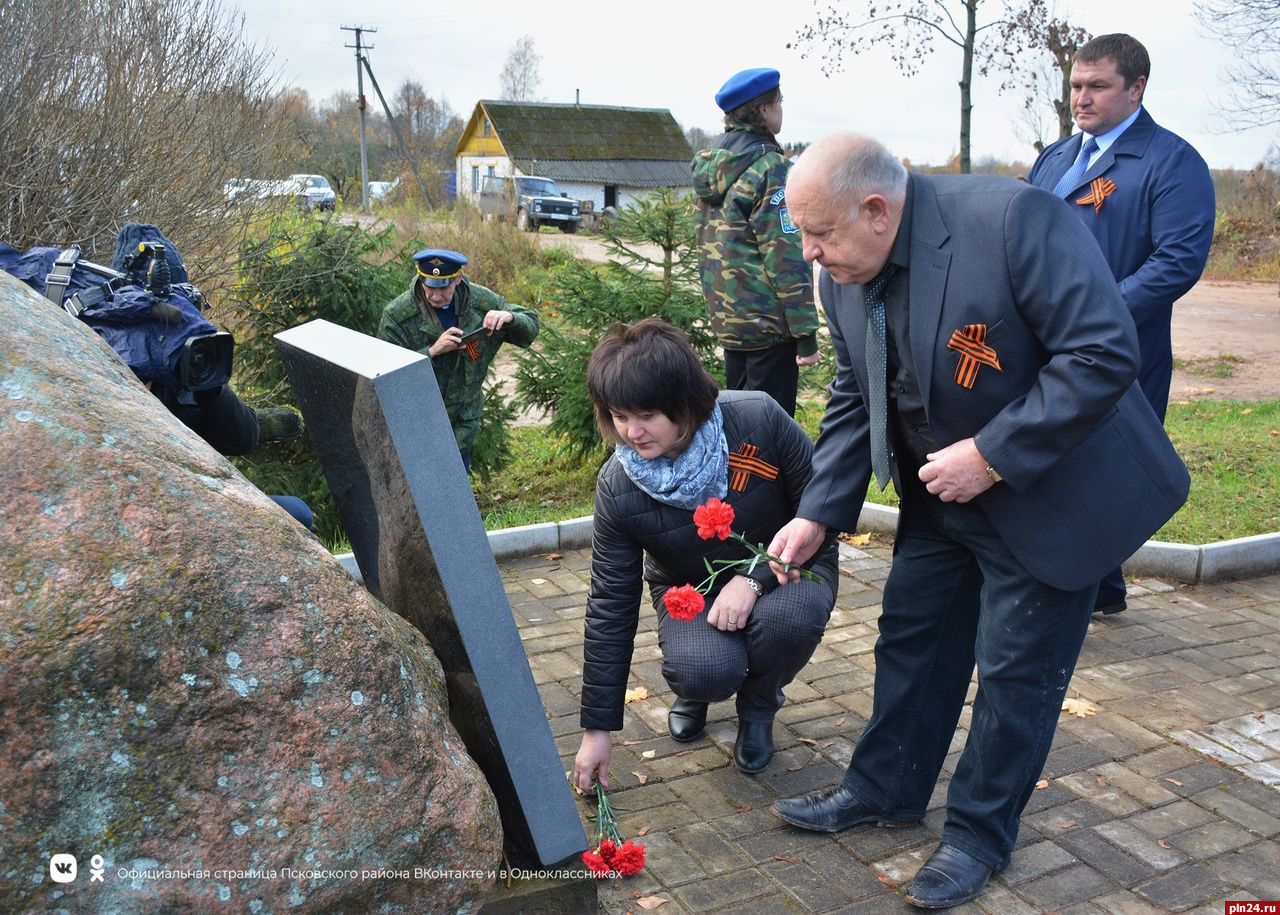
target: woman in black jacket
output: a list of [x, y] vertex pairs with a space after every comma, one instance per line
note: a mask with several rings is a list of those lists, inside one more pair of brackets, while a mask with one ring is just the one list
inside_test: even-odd
[[[756, 392], [718, 392], [717, 382], [703, 369], [683, 332], [658, 318], [613, 329], [595, 350], [588, 368], [588, 386], [602, 434], [617, 447], [599, 473], [595, 500], [592, 569], [586, 620], [581, 723], [586, 731], [575, 764], [574, 784], [586, 791], [596, 779], [606, 786], [612, 731], [622, 729], [624, 699], [645, 580], [658, 615], [664, 677], [676, 696], [667, 719], [673, 739], [692, 741], [704, 732], [708, 703], [735, 696], [739, 723], [733, 758], [743, 772], [762, 772], [773, 756], [772, 722], [784, 699], [782, 690], [807, 663], [822, 636], [835, 599], [839, 574], [834, 534], [807, 566], [811, 576], [781, 587], [765, 562], [748, 569], [754, 551], [745, 544], [765, 544], [793, 516], [811, 472], [812, 443], [806, 434], [769, 396]], [[712, 499], [732, 507], [732, 531], [746, 540], [701, 537], [693, 513]], [[673, 612], [688, 608], [688, 584], [706, 592], [705, 608], [690, 620], [673, 617], [665, 600], [671, 590]], [[742, 561], [708, 581], [706, 562]]]

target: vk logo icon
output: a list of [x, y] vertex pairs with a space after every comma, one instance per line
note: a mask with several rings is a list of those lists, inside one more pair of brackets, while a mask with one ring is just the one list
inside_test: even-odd
[[74, 855], [68, 854], [55, 854], [50, 859], [49, 871], [51, 879], [57, 883], [69, 883], [75, 881], [77, 874], [77, 861]]

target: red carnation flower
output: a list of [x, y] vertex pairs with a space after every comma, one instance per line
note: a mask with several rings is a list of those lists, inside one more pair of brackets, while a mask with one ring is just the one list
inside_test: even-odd
[[597, 780], [594, 785], [597, 800], [596, 833], [597, 848], [583, 852], [580, 857], [598, 879], [634, 875], [643, 869], [645, 861], [645, 847], [630, 840], [622, 842], [618, 834], [616, 816], [602, 785]]
[[582, 852], [581, 857], [582, 860], [596, 876], [601, 878], [609, 876], [613, 869], [610, 864], [605, 861], [598, 851], [592, 850]]
[[643, 869], [645, 862], [645, 846], [635, 843], [631, 840], [627, 840], [616, 850], [610, 866], [622, 876], [631, 876]]
[[664, 596], [664, 600], [668, 614], [681, 621], [688, 621], [694, 619], [705, 608], [705, 600], [703, 595], [691, 585], [686, 584], [668, 589]]
[[710, 539], [714, 536], [722, 540], [728, 539], [731, 534], [731, 525], [734, 519], [734, 510], [732, 505], [724, 502], [718, 498], [712, 497], [705, 504], [697, 507], [694, 512], [694, 519], [699, 537], [705, 540]]

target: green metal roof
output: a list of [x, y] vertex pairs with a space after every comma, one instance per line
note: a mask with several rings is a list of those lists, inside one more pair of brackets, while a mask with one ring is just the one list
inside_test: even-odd
[[648, 109], [590, 105], [511, 102], [483, 99], [479, 104], [485, 109], [494, 130], [512, 160], [605, 160], [614, 159], [679, 161], [686, 167], [693, 154], [681, 129], [668, 109]]

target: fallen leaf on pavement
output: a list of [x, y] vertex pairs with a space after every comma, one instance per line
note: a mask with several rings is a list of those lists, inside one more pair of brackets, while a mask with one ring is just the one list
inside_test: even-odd
[[562, 558], [562, 554], [556, 553], [549, 553], [545, 558], [549, 561], [557, 561]]
[[536, 578], [531, 579], [531, 583], [539, 585], [546, 583], [546, 579]]
[[1100, 776], [1096, 777], [1096, 782], [1099, 787], [1104, 787], [1108, 784], [1104, 778]]
[[656, 757], [656, 751], [652, 750], [648, 750], [641, 753], [641, 757], [645, 759], [652, 759]]
[[650, 698], [650, 694], [646, 687], [639, 687], [626, 690], [624, 696], [624, 704], [639, 701]]
[[877, 879], [888, 888], [896, 890], [898, 885], [890, 878], [884, 875], [877, 875]]
[[1098, 711], [1097, 707], [1086, 700], [1079, 698], [1070, 698], [1063, 701], [1062, 710], [1067, 712], [1080, 718], [1084, 718], [1097, 715]]
[[644, 827], [637, 832], [637, 836], [642, 837], [646, 835], [649, 830], [649, 827]]
[[1054, 824], [1057, 827], [1061, 829], [1065, 829], [1073, 827], [1078, 825], [1077, 821], [1062, 821]]
[[836, 726], [841, 726], [847, 721], [847, 717], [842, 717], [836, 720]]
[[634, 770], [631, 774], [637, 778], [639, 784], [643, 785], [647, 783], [648, 777], [642, 773]]
[[797, 742], [808, 744], [813, 746], [817, 746], [817, 741], [812, 739], [800, 737], [801, 738], [797, 738]]
[[783, 855], [775, 855], [773, 860], [776, 860], [794, 864], [798, 863], [798, 860], [792, 857], [787, 856]]
[[1049, 780], [1043, 779], [1036, 783], [1036, 789], [1045, 789], [1049, 787]]
[[1166, 777], [1164, 780], [1178, 787], [1184, 787], [1183, 783], [1171, 777]]
[[638, 898], [636, 901], [638, 905], [647, 910], [655, 909], [671, 900], [665, 898], [654, 896], [644, 896]]
[[1162, 839], [1157, 840], [1158, 845], [1163, 848], [1168, 849], [1173, 848]]

